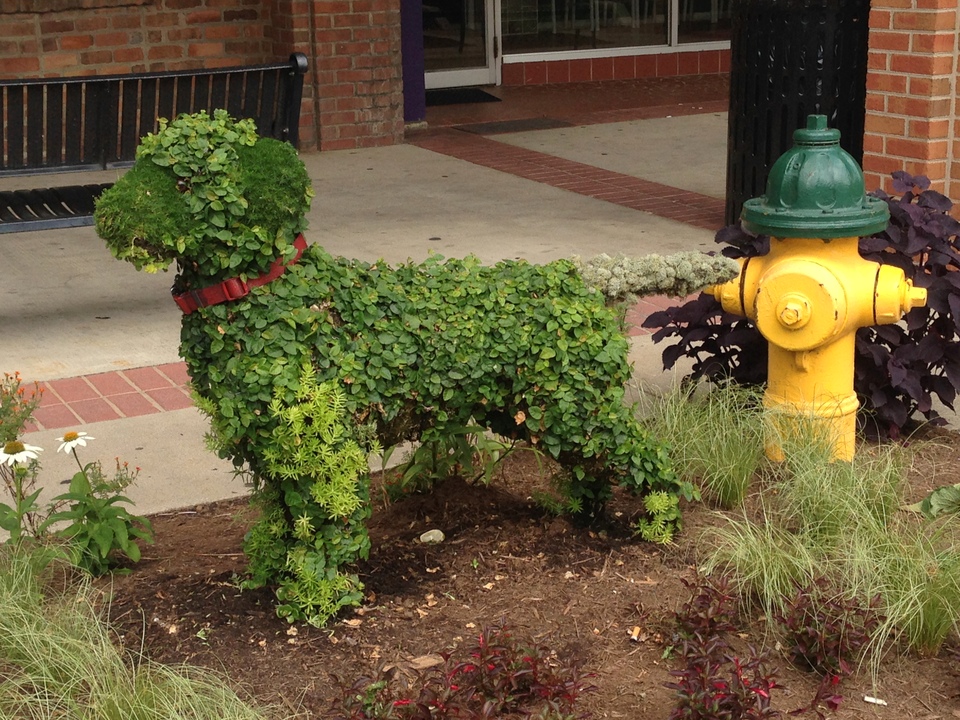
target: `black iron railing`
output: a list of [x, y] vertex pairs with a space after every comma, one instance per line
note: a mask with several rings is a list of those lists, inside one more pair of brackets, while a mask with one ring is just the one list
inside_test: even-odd
[[[3, 132], [0, 138], [0, 177], [39, 173], [104, 169], [132, 165], [140, 138], [157, 129], [159, 118], [173, 118], [180, 114], [225, 109], [235, 118], [253, 118], [261, 136], [276, 138], [297, 146], [300, 108], [307, 57], [295, 52], [288, 62], [207, 70], [177, 71], [102, 76], [0, 81], [0, 116], [3, 120]], [[0, 232], [92, 224], [93, 198], [108, 186], [88, 185], [63, 188], [0, 192]]]

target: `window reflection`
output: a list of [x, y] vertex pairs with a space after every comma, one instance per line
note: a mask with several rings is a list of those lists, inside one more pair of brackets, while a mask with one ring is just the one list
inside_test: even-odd
[[425, 56], [425, 71], [431, 71], [486, 66], [486, 52], [484, 6], [483, 0], [427, 0], [423, 5], [423, 25]]
[[503, 53], [523, 53], [654, 45], [661, 45], [667, 42], [667, 14], [668, 0], [502, 0]]
[[[509, 54], [660, 45], [669, 45], [669, 24], [670, 0], [502, 0], [503, 52]], [[677, 0], [678, 39], [680, 43], [694, 43], [724, 41], [730, 38], [731, 0]]]
[[730, 40], [731, 18], [731, 0], [680, 0], [679, 33], [679, 43], [708, 42]]

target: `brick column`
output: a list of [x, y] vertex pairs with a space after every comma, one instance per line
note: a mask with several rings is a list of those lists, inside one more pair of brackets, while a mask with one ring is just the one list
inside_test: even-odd
[[873, 0], [871, 9], [863, 167], [867, 189], [881, 188], [891, 191], [889, 173], [901, 169], [915, 175], [922, 174], [930, 177], [934, 188], [948, 195], [960, 196], [960, 111], [957, 92], [958, 53], [960, 49], [960, 14], [955, 0]]
[[402, 142], [404, 129], [401, 61], [400, 0], [314, 0], [314, 35], [313, 51], [319, 96], [320, 150], [328, 150], [389, 145]]
[[270, 34], [275, 56], [297, 51], [306, 53], [310, 64], [305, 83], [300, 126], [301, 148], [328, 150], [398, 144], [403, 138], [402, 76], [400, 46], [400, 0], [272, 0]]

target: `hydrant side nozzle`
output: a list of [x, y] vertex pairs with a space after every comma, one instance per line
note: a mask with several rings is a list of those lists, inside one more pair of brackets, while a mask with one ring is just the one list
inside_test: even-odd
[[713, 296], [721, 305], [725, 311], [742, 316], [746, 316], [746, 311], [743, 305], [742, 291], [750, 258], [738, 260], [742, 266], [740, 274], [727, 282], [705, 287], [702, 292]]
[[910, 279], [905, 282], [902, 304], [904, 315], [916, 307], [924, 307], [927, 303], [927, 289], [914, 286]]
[[711, 286], [703, 291], [712, 295], [726, 309], [724, 301], [725, 295], [729, 296], [729, 288], [725, 287], [731, 283], [739, 283], [739, 278], [724, 283]]
[[[719, 284], [709, 286], [703, 289], [703, 293], [712, 295], [717, 302], [720, 303], [723, 308], [728, 311], [728, 306], [730, 291], [728, 287], [731, 283], [739, 284], [739, 277], [725, 283]], [[728, 297], [727, 302], [725, 302], [725, 297]]]
[[907, 313], [914, 308], [925, 306], [927, 299], [927, 292], [925, 288], [915, 287], [912, 281], [905, 277], [903, 270], [892, 265], [880, 265], [877, 269], [873, 308], [873, 324], [890, 324], [898, 322]]

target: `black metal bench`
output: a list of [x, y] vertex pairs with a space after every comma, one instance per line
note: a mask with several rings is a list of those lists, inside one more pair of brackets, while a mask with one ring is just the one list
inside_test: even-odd
[[[0, 116], [3, 120], [3, 132], [0, 138], [0, 177], [54, 172], [99, 170], [131, 166], [141, 137], [156, 130], [158, 117], [173, 118], [180, 114], [225, 109], [236, 118], [254, 118], [260, 135], [287, 141], [297, 147], [300, 105], [307, 57], [295, 52], [286, 63], [204, 70], [102, 76], [0, 81]], [[0, 192], [0, 233], [93, 225], [94, 200], [110, 184], [98, 184]]]

